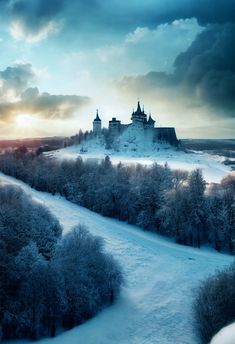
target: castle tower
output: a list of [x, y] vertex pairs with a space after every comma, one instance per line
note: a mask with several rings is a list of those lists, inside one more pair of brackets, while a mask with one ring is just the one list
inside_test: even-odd
[[98, 110], [97, 108], [96, 117], [93, 121], [93, 132], [96, 134], [100, 134], [101, 132], [101, 120], [99, 116]]
[[152, 119], [152, 118], [150, 113], [149, 118], [145, 125], [146, 128], [154, 128], [155, 126], [155, 120]]
[[109, 130], [112, 135], [116, 135], [120, 132], [121, 128], [121, 121], [116, 119], [116, 117], [113, 117], [111, 121], [109, 121]]
[[142, 122], [142, 124], [146, 123], [147, 119], [147, 115], [144, 113], [144, 109], [142, 112], [140, 105], [140, 103], [138, 100], [136, 112], [135, 110], [132, 114], [132, 115], [131, 119], [133, 124], [138, 124], [136, 123], [141, 124]]

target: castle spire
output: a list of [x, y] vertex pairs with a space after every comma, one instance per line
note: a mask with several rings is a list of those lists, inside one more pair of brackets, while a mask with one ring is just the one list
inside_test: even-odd
[[98, 109], [96, 111], [96, 117], [93, 121], [93, 132], [97, 135], [101, 133], [101, 120], [99, 116]]
[[140, 101], [138, 100], [136, 113], [141, 113], [142, 112], [141, 109], [140, 105]]
[[151, 115], [151, 112], [149, 115], [148, 124], [152, 126], [154, 126], [154, 125], [156, 121], [154, 120], [153, 119]]
[[100, 120], [98, 109], [96, 111], [96, 117], [94, 121], [101, 121], [101, 118]]

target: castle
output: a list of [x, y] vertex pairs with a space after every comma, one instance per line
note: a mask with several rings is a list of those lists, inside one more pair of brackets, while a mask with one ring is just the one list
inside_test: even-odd
[[[138, 129], [143, 131], [147, 134], [151, 133], [151, 140], [154, 142], [163, 142], [168, 143], [172, 145], [177, 146], [179, 142], [176, 135], [175, 128], [173, 127], [155, 127], [156, 121], [152, 118], [151, 113], [148, 117], [145, 113], [144, 109], [145, 108], [141, 109], [140, 103], [138, 100], [136, 112], [134, 109], [131, 118], [132, 123], [128, 124], [122, 124], [121, 121], [114, 117], [109, 122], [108, 134], [114, 139], [121, 135], [126, 129]], [[102, 131], [102, 122], [99, 116], [98, 109], [96, 115], [93, 121], [93, 133], [96, 135], [100, 135]], [[148, 134], [147, 137], [150, 137]]]

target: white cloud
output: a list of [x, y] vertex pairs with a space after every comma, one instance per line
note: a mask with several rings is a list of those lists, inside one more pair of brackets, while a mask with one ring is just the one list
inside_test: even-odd
[[135, 32], [128, 33], [126, 37], [125, 41], [127, 44], [132, 43], [136, 43], [140, 41], [145, 37], [151, 32], [147, 27], [138, 27], [133, 31]]
[[137, 74], [146, 73], [152, 70], [163, 71], [168, 72], [172, 71], [172, 66], [177, 55], [188, 48], [199, 32], [203, 31], [203, 28], [199, 26], [195, 18], [183, 19], [174, 21], [171, 23], [162, 24], [153, 29], [146, 27], [137, 27], [134, 31], [127, 34], [122, 45], [127, 62], [129, 74]]
[[134, 75], [145, 74], [152, 70], [171, 71], [173, 63], [178, 54], [187, 49], [198, 34], [202, 29], [198, 24], [195, 18], [192, 19], [178, 20], [168, 24], [162, 24], [153, 29], [146, 27], [138, 27], [132, 32], [130, 32], [115, 44], [107, 44], [102, 46], [71, 52], [65, 55], [63, 62], [67, 65], [72, 65], [71, 69], [88, 70], [93, 74], [107, 80], [118, 78], [125, 75]]
[[29, 44], [36, 43], [45, 39], [51, 34], [55, 34], [59, 32], [62, 26], [62, 25], [61, 21], [60, 23], [53, 21], [48, 22], [46, 25], [36, 32], [31, 32], [27, 30], [27, 29], [21, 21], [17, 20], [16, 20], [11, 23], [10, 28], [10, 33], [12, 37], [16, 40], [20, 41], [24, 41]]

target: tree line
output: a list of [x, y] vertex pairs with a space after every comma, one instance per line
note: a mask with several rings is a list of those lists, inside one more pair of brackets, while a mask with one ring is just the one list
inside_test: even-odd
[[120, 267], [110, 254], [105, 253], [102, 239], [91, 235], [87, 230], [79, 225], [67, 234], [61, 237], [62, 229], [58, 221], [48, 210], [45, 206], [33, 200], [17, 186], [1, 185], [0, 190], [0, 341], [5, 339], [24, 338], [37, 339], [42, 336], [55, 336], [57, 328], [69, 329], [82, 323], [93, 316], [105, 306], [112, 304], [119, 294], [122, 279], [122, 275]]
[[[88, 141], [97, 137], [97, 134], [92, 131], [86, 131], [84, 132], [80, 129], [78, 133], [64, 140], [64, 147], [66, 147], [74, 145], [78, 145], [86, 141]], [[113, 136], [107, 128], [102, 128], [100, 133], [106, 149], [107, 149], [116, 148], [114, 147], [113, 146], [113, 142], [114, 138]], [[39, 151], [38, 153], [41, 153], [42, 151], [41, 152]]]
[[175, 239], [176, 243], [199, 247], [203, 244], [209, 244], [219, 251], [226, 251], [235, 254], [235, 177], [230, 175], [223, 179], [221, 183], [207, 185], [200, 170], [195, 170], [190, 173], [179, 170], [171, 170], [167, 165], [163, 166], [155, 164], [151, 166], [112, 164], [108, 156], [103, 161], [91, 160], [84, 161], [80, 158], [73, 160], [58, 161], [42, 156], [37, 157], [31, 153], [23, 152], [8, 152], [0, 156], [0, 170], [7, 174], [24, 181], [37, 190], [60, 194], [70, 201], [106, 216], [112, 217], [170, 237]]

